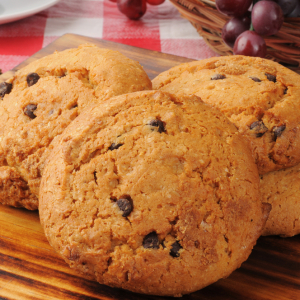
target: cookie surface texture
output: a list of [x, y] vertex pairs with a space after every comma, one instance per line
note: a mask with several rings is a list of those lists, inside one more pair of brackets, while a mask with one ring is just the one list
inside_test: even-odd
[[147, 91], [118, 96], [105, 103], [103, 107], [92, 107], [79, 116], [67, 129], [56, 143], [42, 177], [40, 197], [40, 218], [49, 242], [68, 264], [86, 277], [110, 286], [123, 288], [139, 293], [177, 296], [197, 290], [228, 275], [248, 257], [264, 225], [267, 215], [259, 196], [259, 178], [257, 168], [244, 140], [238, 133], [234, 125], [220, 112], [204, 103], [196, 96], [177, 97], [158, 91]]
[[300, 182], [300, 165], [296, 165], [296, 166], [282, 170], [271, 172], [262, 176], [261, 177], [260, 188], [262, 199], [262, 201], [272, 204], [272, 209], [270, 213], [264, 229], [261, 235], [279, 235], [283, 237], [288, 237], [296, 235], [300, 233], [300, 202], [299, 198]]
[[253, 151], [260, 174], [264, 174], [268, 172], [294, 166], [300, 162], [300, 132], [299, 128], [300, 116], [300, 75], [276, 63], [265, 59], [239, 56], [225, 56], [179, 65], [157, 76], [153, 81], [153, 88], [172, 93], [196, 94], [204, 101], [219, 109], [237, 126], [239, 130], [248, 140]]
[[45, 160], [51, 147], [51, 143], [54, 138], [60, 135], [67, 126], [73, 120], [86, 108], [97, 103], [100, 105], [109, 98], [120, 94], [151, 89], [151, 82], [147, 75], [139, 64], [118, 52], [99, 48], [93, 45], [86, 44], [74, 49], [70, 49], [50, 55], [34, 62], [16, 72], [15, 76], [9, 82], [2, 84], [0, 102], [0, 203], [30, 209], [37, 209], [40, 179], [43, 171]]

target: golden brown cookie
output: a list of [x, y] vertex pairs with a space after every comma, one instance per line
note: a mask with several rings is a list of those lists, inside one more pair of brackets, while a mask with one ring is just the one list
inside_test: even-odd
[[178, 97], [158, 91], [147, 91], [118, 96], [100, 106], [91, 107], [73, 121], [56, 142], [43, 175], [40, 191], [40, 219], [49, 242], [68, 264], [88, 278], [113, 287], [118, 287], [141, 293], [177, 296], [195, 291], [228, 275], [246, 260], [259, 236], [267, 218], [269, 206], [262, 205], [259, 194], [259, 178], [256, 165], [245, 141], [238, 133], [234, 125], [219, 111], [202, 102], [197, 96], [184, 96]]
[[70, 49], [47, 56], [30, 64], [17, 72], [13, 78], [7, 82], [0, 84], [0, 203], [30, 209], [37, 209], [40, 179], [43, 171], [45, 159], [48, 155], [50, 144], [55, 137], [61, 134], [66, 127], [85, 109], [92, 104], [101, 103], [110, 97], [125, 93], [151, 89], [151, 81], [138, 63], [124, 56], [118, 52], [86, 44], [76, 49]]
[[295, 166], [290, 168], [269, 173], [261, 176], [260, 188], [262, 199], [263, 201], [272, 205], [272, 209], [263, 231], [261, 235], [279, 235], [285, 237], [293, 236], [300, 233], [300, 199], [299, 195], [300, 189], [300, 165]]
[[293, 166], [300, 162], [300, 75], [276, 63], [265, 59], [239, 56], [229, 56], [227, 57], [219, 57], [183, 64], [161, 74], [153, 80], [153, 88], [176, 94], [178, 93], [195, 94], [199, 96], [206, 102], [221, 110], [238, 128], [239, 132], [247, 138], [253, 151], [260, 174]]

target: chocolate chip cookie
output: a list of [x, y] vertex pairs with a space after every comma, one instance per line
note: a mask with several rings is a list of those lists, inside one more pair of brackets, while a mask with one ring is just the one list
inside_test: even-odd
[[265, 59], [239, 56], [229, 56], [208, 59], [180, 65], [161, 74], [153, 80], [153, 88], [176, 94], [180, 93], [193, 94], [200, 96], [202, 100], [221, 110], [237, 127], [240, 133], [244, 135], [248, 140], [257, 164], [260, 174], [293, 166], [300, 162], [300, 75], [276, 63]]
[[30, 209], [37, 209], [40, 179], [42, 174], [45, 160], [51, 147], [52, 140], [63, 132], [66, 127], [85, 109], [89, 106], [96, 103], [100, 104], [111, 97], [121, 94], [143, 90], [151, 90], [151, 81], [140, 65], [118, 52], [100, 48], [87, 44], [75, 49], [70, 49], [47, 56], [31, 63], [17, 72], [13, 78], [0, 84], [0, 203]]
[[49, 242], [69, 265], [88, 278], [110, 286], [147, 294], [179, 296], [196, 290], [227, 276], [247, 259], [265, 223], [270, 205], [262, 205], [259, 194], [259, 178], [257, 168], [247, 144], [237, 131], [235, 126], [219, 111], [204, 103], [196, 96], [175, 96], [159, 91], [145, 91], [115, 97], [101, 106], [90, 107], [70, 124], [56, 142], [43, 175], [40, 190], [40, 219]]
[[261, 235], [279, 235], [284, 237], [288, 237], [296, 235], [300, 233], [300, 202], [299, 198], [300, 176], [300, 165], [296, 165], [296, 166], [282, 170], [271, 172], [262, 176], [261, 177], [261, 183], [260, 188], [262, 199], [263, 201], [272, 205], [272, 209], [263, 231]]

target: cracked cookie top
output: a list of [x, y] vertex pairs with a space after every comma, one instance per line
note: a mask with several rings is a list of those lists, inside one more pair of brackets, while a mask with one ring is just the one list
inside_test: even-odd
[[119, 287], [140, 293], [177, 296], [197, 290], [219, 279], [227, 276], [247, 258], [260, 234], [268, 213], [267, 209], [260, 201], [258, 171], [247, 145], [234, 126], [221, 112], [204, 103], [196, 96], [175, 96], [159, 91], [147, 91], [118, 96], [100, 106], [91, 107], [78, 117], [56, 141], [43, 175], [40, 191], [40, 218], [49, 242], [68, 264], [88, 278], [113, 287]]
[[15, 76], [6, 82], [0, 84], [0, 203], [9, 205], [22, 206], [28, 209], [37, 209], [40, 179], [43, 171], [45, 160], [51, 147], [51, 143], [54, 138], [62, 133], [65, 128], [84, 110], [90, 105], [103, 103], [107, 99], [120, 94], [151, 89], [151, 82], [147, 75], [139, 64], [116, 51], [102, 49], [90, 44], [86, 44], [74, 49], [70, 49], [47, 56], [33, 62], [16, 72]]
[[198, 95], [204, 101], [219, 109], [237, 126], [239, 131], [249, 140], [260, 174], [293, 166], [300, 162], [300, 76], [292, 71], [276, 63], [265, 59], [239, 56], [229, 56], [227, 57], [218, 57], [180, 65], [169, 70], [157, 76], [153, 81], [153, 88], [176, 94], [181, 93]]

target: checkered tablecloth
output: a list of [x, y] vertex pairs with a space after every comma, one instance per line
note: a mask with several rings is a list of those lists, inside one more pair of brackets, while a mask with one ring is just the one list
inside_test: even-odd
[[190, 23], [186, 20], [182, 18], [174, 6], [167, 0], [162, 5], [156, 6], [148, 5], [146, 14], [138, 21], [133, 21], [128, 19], [123, 15], [119, 11], [116, 4], [107, 0], [61, 0], [58, 4], [33, 16], [11, 23], [0, 25], [0, 68], [4, 72], [11, 69], [36, 52], [50, 43], [57, 38], [66, 33], [78, 34], [95, 38], [103, 39], [134, 46], [195, 59], [203, 59], [216, 55], [205, 43]]

